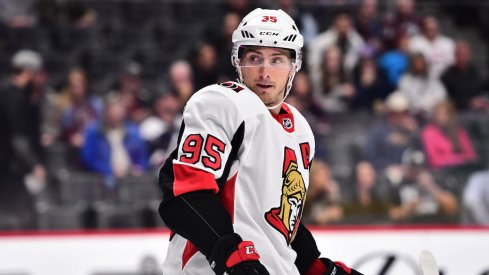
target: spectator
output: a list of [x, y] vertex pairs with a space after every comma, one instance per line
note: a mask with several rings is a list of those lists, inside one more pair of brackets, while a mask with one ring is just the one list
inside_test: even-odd
[[103, 105], [102, 101], [97, 97], [90, 95], [87, 81], [87, 77], [84, 71], [79, 68], [73, 68], [68, 74], [66, 86], [62, 89], [61, 93], [57, 96], [54, 108], [57, 110], [58, 114], [55, 118], [60, 118], [51, 123], [57, 123], [61, 126], [60, 133], [62, 140], [67, 142], [73, 147], [77, 149], [81, 148], [84, 143], [83, 135], [87, 126], [100, 119], [101, 117]]
[[278, 9], [281, 9], [291, 16], [299, 29], [304, 38], [304, 44], [307, 48], [315, 37], [318, 33], [318, 25], [315, 18], [313, 16], [309, 11], [300, 8], [297, 4], [298, 1], [294, 0], [278, 0]]
[[390, 92], [394, 91], [394, 87], [389, 82], [383, 71], [378, 68], [376, 62], [372, 56], [365, 56], [361, 57], [354, 72], [353, 82], [355, 86], [355, 95], [353, 99], [353, 108], [359, 110], [361, 109], [370, 111], [374, 110], [378, 102], [383, 102]]
[[378, 53], [381, 49], [381, 43], [380, 39], [381, 35], [381, 24], [378, 18], [378, 5], [377, 0], [363, 0], [359, 3], [356, 15], [354, 24], [356, 29], [373, 53]]
[[454, 54], [455, 46], [453, 40], [450, 38], [442, 35], [441, 36], [437, 19], [432, 16], [428, 16], [423, 21], [423, 33], [415, 36], [410, 39], [409, 46], [410, 51], [422, 53], [426, 59], [429, 65], [429, 77], [436, 79], [439, 79], [444, 72], [454, 61]]
[[463, 193], [462, 208], [463, 206], [462, 217], [462, 222], [489, 226], [489, 172], [488, 170], [475, 173], [470, 177], [468, 181], [465, 189]]
[[219, 78], [218, 71], [217, 55], [216, 50], [214, 46], [206, 42], [202, 42], [197, 44], [195, 51], [191, 60], [192, 69], [193, 73], [194, 86], [197, 90], [209, 85], [217, 83]]
[[115, 92], [119, 95], [127, 111], [128, 119], [137, 124], [150, 115], [150, 107], [152, 98], [150, 93], [142, 84], [142, 77], [141, 79], [142, 70], [141, 65], [133, 60], [126, 63], [123, 71], [116, 83], [114, 89], [111, 93]]
[[126, 110], [120, 97], [112, 95], [106, 99], [103, 121], [92, 124], [85, 130], [85, 143], [81, 151], [82, 159], [86, 167], [90, 170], [103, 175], [107, 177], [107, 182], [109, 188], [113, 178], [122, 178], [128, 175], [138, 175], [147, 169], [148, 156], [145, 145], [139, 134], [139, 129], [134, 123], [126, 121]]
[[33, 215], [33, 200], [29, 193], [36, 194], [44, 189], [46, 182], [46, 170], [43, 157], [44, 151], [41, 145], [41, 106], [43, 99], [43, 90], [45, 79], [41, 72], [43, 63], [41, 54], [30, 50], [21, 50], [14, 54], [11, 60], [13, 71], [9, 81], [0, 90], [0, 125], [1, 129], [0, 142], [0, 210], [6, 210], [5, 217], [2, 213], [2, 218], [7, 220], [9, 215], [13, 215], [14, 219], [18, 219], [18, 227], [33, 228], [35, 221]]
[[327, 164], [317, 158], [311, 168], [311, 175], [310, 184], [307, 193], [307, 204], [306, 202], [303, 216], [305, 223], [321, 225], [329, 224], [339, 222], [343, 216], [343, 210], [340, 204], [341, 195], [338, 183], [333, 179]]
[[[237, 28], [241, 20], [240, 14], [233, 12], [227, 12], [223, 17], [218, 27], [213, 24], [205, 31], [205, 36], [213, 46], [216, 50], [217, 55], [218, 59], [218, 69], [219, 79], [231, 79], [235, 77], [236, 70], [229, 60], [229, 57], [231, 54], [233, 44], [232, 43], [232, 35], [233, 31]], [[216, 29], [220, 29], [220, 32], [216, 33]]]
[[321, 70], [323, 59], [327, 50], [331, 48], [336, 47], [340, 49], [340, 62], [345, 74], [345, 77], [349, 78], [358, 60], [361, 49], [364, 47], [364, 41], [358, 33], [353, 27], [351, 18], [346, 14], [340, 14], [335, 18], [334, 25], [325, 32], [318, 35], [310, 44], [307, 61], [314, 89], [316, 92], [321, 90], [322, 78]]
[[437, 178], [429, 172], [424, 163], [425, 159], [423, 153], [417, 150], [407, 150], [402, 165], [403, 174], [400, 178], [388, 177], [384, 183], [385, 190], [389, 193], [383, 195], [387, 198], [389, 198], [392, 205], [389, 210], [389, 216], [393, 221], [401, 223], [431, 223], [435, 222], [442, 223], [452, 223], [456, 221], [459, 209], [459, 203], [456, 196], [456, 192], [449, 187], [446, 180]]
[[181, 123], [181, 116], [180, 111], [182, 107], [176, 95], [169, 93], [162, 96], [155, 101], [154, 108], [154, 114], [143, 121], [140, 126], [140, 131], [142, 138], [148, 142], [151, 155], [150, 158], [150, 163], [152, 167], [160, 167], [164, 162], [173, 149], [177, 146], [178, 130]]
[[30, 27], [36, 24], [37, 18], [34, 10], [36, 2], [35, 0], [0, 0], [0, 22], [6, 25], [11, 28], [15, 28]]
[[178, 98], [181, 106], [184, 106], [189, 98], [195, 91], [193, 80], [193, 76], [192, 69], [190, 65], [187, 61], [183, 60], [177, 60], [171, 65], [169, 70], [171, 90]]
[[38, 174], [44, 174], [43, 157], [43, 150], [40, 142], [41, 138], [40, 130], [41, 122], [41, 106], [43, 98], [42, 92], [45, 80], [42, 75], [42, 58], [39, 53], [28, 50], [22, 50], [14, 54], [11, 60], [13, 72], [9, 82], [0, 92], [1, 96], [3, 118], [5, 123], [5, 131], [2, 135], [6, 142], [1, 155], [6, 159], [0, 163], [8, 166], [10, 172], [23, 174], [28, 172], [43, 171]]
[[388, 78], [391, 85], [397, 87], [399, 83], [401, 76], [405, 73], [408, 68], [409, 62], [409, 51], [408, 44], [409, 46], [409, 41], [408, 37], [404, 36], [398, 39], [398, 43], [397, 47], [389, 50], [385, 52], [379, 57], [378, 62], [379, 67], [384, 71]]
[[399, 83], [399, 89], [404, 96], [408, 99], [410, 111], [414, 114], [424, 117], [429, 116], [436, 105], [446, 99], [446, 91], [440, 80], [428, 77], [428, 64], [423, 54], [415, 53], [410, 56], [410, 66], [409, 71], [402, 76]]
[[324, 129], [322, 126], [328, 127], [325, 124], [324, 126], [326, 113], [322, 108], [313, 95], [310, 79], [308, 74], [304, 71], [300, 71], [296, 73], [290, 95], [287, 97], [286, 101], [291, 104], [301, 112], [312, 125], [313, 130], [319, 130], [319, 132], [325, 132], [319, 129]]
[[436, 105], [434, 110], [433, 121], [422, 129], [422, 140], [430, 168], [437, 170], [447, 168], [472, 164], [477, 160], [477, 156], [474, 150], [473, 146], [467, 133], [458, 123], [455, 110], [452, 104], [447, 100]]
[[388, 221], [388, 207], [384, 198], [379, 197], [378, 190], [378, 183], [377, 174], [372, 164], [366, 161], [362, 161], [356, 165], [353, 182], [351, 184], [346, 186], [342, 192], [344, 196], [342, 202], [345, 213], [345, 218], [344, 222], [357, 224], [360, 223], [378, 223]]
[[325, 147], [322, 143], [324, 142], [322, 137], [327, 134], [331, 130], [327, 119], [327, 115], [325, 111], [317, 100], [317, 98], [313, 96], [309, 75], [304, 71], [300, 71], [296, 73], [290, 95], [286, 98], [286, 102], [297, 108], [310, 124], [313, 131], [317, 139], [316, 142], [316, 157], [325, 157]]
[[412, 37], [420, 33], [422, 21], [421, 17], [417, 14], [414, 0], [396, 0], [394, 13], [387, 13], [382, 22], [382, 43], [385, 51], [389, 51], [395, 48], [399, 45], [399, 40], [403, 37]]
[[408, 148], [416, 145], [418, 137], [418, 127], [415, 119], [408, 113], [408, 101], [401, 92], [397, 91], [389, 95], [385, 102], [386, 113], [384, 118], [371, 128], [367, 134], [364, 150], [366, 159], [374, 166], [375, 170], [381, 173], [385, 170], [393, 171], [398, 174], [403, 152]]
[[[341, 49], [335, 46], [333, 46], [325, 50], [320, 71], [320, 83], [314, 87], [314, 92], [315, 96], [321, 104], [322, 108], [328, 112], [334, 113], [345, 112], [350, 108], [351, 101], [355, 94], [355, 90], [353, 84], [347, 81], [347, 79], [341, 59], [342, 54]], [[311, 77], [315, 74], [312, 72]]]
[[471, 50], [469, 44], [464, 41], [457, 41], [455, 48], [455, 63], [447, 69], [447, 71], [442, 75], [441, 79], [447, 90], [450, 99], [455, 103], [457, 108], [460, 111], [475, 110], [489, 110], [489, 101], [483, 94], [483, 80], [478, 69], [474, 65], [471, 61]]

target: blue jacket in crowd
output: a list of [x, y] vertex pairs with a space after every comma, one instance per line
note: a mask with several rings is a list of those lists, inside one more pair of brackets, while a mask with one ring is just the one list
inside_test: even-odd
[[[81, 152], [82, 159], [86, 167], [93, 171], [100, 173], [107, 176], [112, 176], [113, 172], [111, 166], [111, 149], [108, 141], [103, 131], [102, 125], [99, 123], [92, 123], [85, 131], [85, 142]], [[148, 167], [148, 154], [145, 142], [143, 140], [140, 136], [137, 125], [130, 123], [125, 123], [124, 126], [125, 130], [124, 145], [131, 160], [133, 166], [136, 166], [145, 171]]]

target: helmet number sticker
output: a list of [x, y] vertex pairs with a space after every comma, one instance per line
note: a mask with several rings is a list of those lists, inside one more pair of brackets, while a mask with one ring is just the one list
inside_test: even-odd
[[262, 21], [263, 22], [269, 22], [276, 23], [277, 21], [277, 17], [275, 16], [263, 16]]

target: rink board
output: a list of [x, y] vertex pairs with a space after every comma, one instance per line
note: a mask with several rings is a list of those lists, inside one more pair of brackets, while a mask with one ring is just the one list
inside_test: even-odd
[[[118, 275], [141, 274], [143, 270], [159, 270], [165, 255], [169, 233], [165, 231], [116, 231], [98, 232], [0, 233], [0, 275]], [[383, 269], [387, 270], [385, 274], [407, 275], [418, 274], [417, 259], [420, 252], [424, 249], [431, 251], [435, 256], [444, 275], [470, 274], [479, 275], [489, 271], [489, 257], [487, 251], [489, 247], [489, 228], [470, 227], [462, 228], [434, 227], [410, 228], [365, 228], [353, 227], [355, 228], [312, 229], [321, 251], [327, 256], [333, 259], [339, 259], [367, 274], [376, 275]]]

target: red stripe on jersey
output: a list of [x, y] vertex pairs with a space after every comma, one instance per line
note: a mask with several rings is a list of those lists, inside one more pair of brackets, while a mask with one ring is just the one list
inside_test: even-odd
[[234, 176], [227, 181], [219, 194], [219, 197], [223, 205], [230, 215], [233, 223], [234, 225], [234, 209], [235, 189], [235, 185], [237, 176], [237, 172]]
[[174, 163], [173, 166], [174, 175], [173, 190], [174, 196], [177, 196], [194, 191], [203, 190], [210, 190], [216, 193], [220, 190], [219, 189], [213, 174], [197, 168], [187, 165]]
[[306, 142], [300, 144], [301, 153], [304, 167], [304, 169], [309, 169], [310, 165], [310, 159], [309, 161], [310, 155], [310, 146], [308, 142]]
[[265, 218], [268, 223], [280, 232], [282, 233], [282, 234], [285, 238], [287, 243], [289, 243], [290, 239], [288, 230], [285, 226], [282, 220], [278, 215], [280, 211], [280, 208], [272, 208], [270, 211], [265, 214]]
[[276, 121], [280, 123], [284, 129], [286, 131], [290, 133], [294, 132], [295, 128], [295, 124], [293, 114], [289, 107], [284, 103], [282, 103], [281, 109], [279, 114], [275, 115], [276, 114], [272, 114], [272, 115]]
[[198, 249], [189, 241], [187, 241], [187, 242], [182, 255], [182, 270], [183, 270], [186, 264], [190, 259], [190, 258], [198, 252]]

